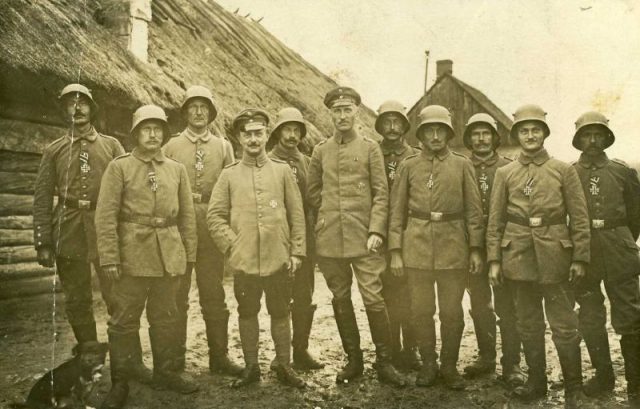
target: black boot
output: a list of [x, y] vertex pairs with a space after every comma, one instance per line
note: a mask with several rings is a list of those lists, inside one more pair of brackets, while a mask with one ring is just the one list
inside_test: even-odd
[[439, 371], [438, 365], [436, 361], [436, 356], [434, 351], [426, 348], [421, 349], [421, 353], [423, 360], [422, 366], [416, 378], [416, 386], [424, 386], [426, 387], [433, 386], [436, 382]]
[[159, 389], [165, 389], [174, 391], [183, 394], [189, 394], [198, 391], [199, 386], [176, 369], [176, 360], [180, 360], [180, 348], [179, 341], [174, 331], [174, 328], [155, 328], [151, 327], [149, 330], [154, 366], [153, 373], [153, 383]]
[[142, 353], [139, 332], [135, 333], [135, 341], [136, 342], [132, 341], [132, 357], [129, 369], [130, 379], [137, 381], [143, 384], [150, 385], [153, 380], [153, 374], [151, 370], [145, 366], [142, 357]]
[[395, 386], [403, 387], [407, 384], [405, 379], [396, 369], [392, 364], [391, 343], [391, 335], [388, 318], [386, 310], [376, 311], [366, 310], [373, 342], [376, 348], [376, 362], [375, 367], [380, 381], [391, 384]]
[[465, 381], [460, 375], [457, 369], [457, 363], [459, 356], [460, 344], [464, 327], [464, 323], [461, 325], [441, 325], [441, 338], [442, 338], [440, 374], [447, 388], [454, 390], [461, 390], [465, 389]]
[[243, 368], [231, 360], [228, 355], [228, 326], [229, 314], [227, 311], [226, 317], [217, 320], [205, 321], [208, 345], [209, 345], [209, 368], [211, 373], [217, 372], [235, 376], [239, 376], [242, 372]]
[[521, 401], [527, 402], [545, 397], [547, 392], [546, 360], [544, 335], [541, 339], [524, 341], [523, 342], [524, 351], [527, 364], [529, 369], [527, 381], [521, 386], [516, 387], [513, 392], [514, 396]]
[[604, 327], [595, 331], [583, 331], [582, 333], [592, 364], [596, 371], [595, 376], [586, 382], [583, 389], [586, 395], [593, 397], [612, 392], [615, 385], [615, 378], [612, 365], [610, 353], [610, 347], [606, 330]]
[[232, 387], [237, 388], [246, 386], [260, 381], [261, 375], [260, 369], [258, 364], [247, 364], [239, 376], [237, 380], [232, 383]]
[[403, 316], [401, 324], [401, 328], [403, 341], [403, 352], [402, 350], [403, 359], [402, 360], [405, 368], [412, 370], [419, 370], [422, 366], [422, 359], [417, 343], [415, 332], [410, 317], [410, 308]]
[[563, 376], [565, 395], [565, 409], [582, 409], [590, 407], [590, 403], [583, 391], [582, 377], [581, 356], [580, 345], [577, 343], [573, 345], [556, 345]]
[[347, 355], [348, 362], [336, 376], [336, 382], [340, 384], [346, 383], [362, 375], [364, 369], [362, 351], [360, 348], [360, 337], [356, 319], [351, 299], [339, 301], [333, 300], [332, 302], [336, 321], [344, 350]]
[[625, 371], [625, 378], [627, 382], [627, 391], [629, 406], [633, 408], [640, 408], [640, 335], [622, 335], [620, 342], [621, 346], [621, 351], [624, 359]]
[[[477, 341], [479, 353], [477, 360], [464, 369], [465, 375], [471, 378], [495, 372], [496, 364], [496, 323], [494, 314], [490, 309], [484, 314], [478, 314], [473, 311], [469, 311], [474, 323], [474, 329]], [[481, 315], [487, 315], [486, 317]]]
[[135, 347], [135, 335], [118, 335], [109, 333], [109, 344], [111, 372], [111, 388], [101, 405], [101, 409], [118, 409], [123, 408], [127, 400], [129, 391], [128, 380], [128, 369], [130, 362], [130, 357]]
[[186, 351], [188, 318], [185, 311], [185, 318], [179, 318], [175, 330], [175, 337], [177, 345], [176, 350], [176, 356], [173, 362], [174, 367], [173, 370], [177, 372], [183, 372], [186, 367]]
[[309, 337], [316, 305], [311, 305], [306, 308], [299, 307], [294, 304], [292, 311], [292, 317], [293, 335], [292, 339], [293, 353], [293, 361], [294, 367], [303, 370], [307, 369], [312, 370], [324, 368], [324, 364], [317, 361], [308, 351], [308, 345]]
[[71, 327], [78, 344], [80, 344], [91, 341], [97, 341], [97, 336], [96, 325], [94, 321], [93, 323], [81, 324], [72, 324]]

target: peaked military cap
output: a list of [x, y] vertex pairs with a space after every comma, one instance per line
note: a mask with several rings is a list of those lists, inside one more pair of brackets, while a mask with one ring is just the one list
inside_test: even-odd
[[240, 131], [247, 131], [263, 129], [267, 127], [269, 123], [269, 118], [267, 113], [263, 110], [256, 108], [248, 108], [237, 114], [233, 121], [232, 126], [233, 132], [236, 133]]
[[332, 108], [338, 106], [344, 106], [353, 104], [357, 106], [361, 104], [361, 98], [359, 94], [353, 88], [347, 87], [338, 87], [333, 89], [327, 93], [324, 99], [324, 103], [327, 108]]

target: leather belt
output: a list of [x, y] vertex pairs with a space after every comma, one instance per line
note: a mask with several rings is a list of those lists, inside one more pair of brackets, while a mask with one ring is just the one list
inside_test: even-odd
[[196, 203], [207, 203], [210, 201], [211, 193], [192, 193], [193, 202]]
[[509, 214], [507, 216], [507, 221], [511, 223], [517, 224], [522, 226], [533, 227], [540, 227], [556, 225], [566, 225], [567, 221], [566, 216], [552, 218], [538, 217], [534, 217], [526, 218]]
[[434, 222], [443, 222], [447, 221], [460, 220], [464, 218], [464, 212], [449, 213], [437, 212], [431, 212], [429, 213], [410, 210], [408, 212], [408, 217], [424, 220], [428, 220]]
[[591, 219], [591, 229], [595, 230], [612, 229], [619, 227], [627, 226], [629, 222], [625, 219]]
[[88, 200], [77, 200], [65, 199], [61, 199], [60, 201], [65, 207], [69, 208], [85, 210], [96, 210], [96, 203]]
[[146, 226], [159, 228], [166, 227], [175, 226], [177, 222], [176, 218], [171, 217], [171, 218], [158, 217], [135, 214], [120, 214], [120, 221], [143, 225]]

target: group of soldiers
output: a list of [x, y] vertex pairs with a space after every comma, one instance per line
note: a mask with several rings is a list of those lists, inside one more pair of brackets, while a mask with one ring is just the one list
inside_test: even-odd
[[[242, 150], [238, 161], [230, 142], [209, 130], [219, 110], [210, 90], [200, 85], [188, 88], [181, 109], [188, 127], [172, 138], [164, 110], [156, 105], [141, 106], [133, 115], [130, 137], [135, 149], [126, 154], [117, 139], [97, 132], [91, 123], [98, 109], [89, 89], [80, 84], [70, 84], [60, 94], [61, 107], [70, 125], [68, 134], [48, 145], [43, 154], [34, 196], [34, 232], [39, 264], [56, 267], [65, 293], [67, 316], [78, 343], [97, 341], [91, 290], [91, 264], [95, 269], [110, 317], [108, 324], [112, 387], [101, 408], [121, 408], [127, 403], [129, 379], [182, 393], [193, 393], [199, 388], [185, 373], [188, 300], [194, 267], [209, 349], [209, 370], [238, 377], [232, 386], [239, 387], [260, 381], [258, 316], [264, 292], [276, 355], [270, 367], [283, 384], [304, 388], [305, 382], [295, 369], [320, 369], [324, 366], [307, 351], [314, 313], [314, 271], [317, 264], [332, 294], [333, 311], [347, 361], [335, 378], [342, 385], [362, 375], [364, 367], [359, 331], [351, 295], [353, 276], [358, 283], [376, 352], [375, 369], [380, 380], [402, 388], [408, 379], [400, 370], [417, 370], [416, 385], [428, 387], [440, 380], [451, 390], [465, 389], [465, 380], [456, 367], [464, 325], [463, 296], [468, 291], [479, 357], [463, 370], [466, 377], [488, 375], [496, 369], [496, 326], [500, 326], [502, 378], [517, 399], [529, 401], [546, 396], [545, 314], [559, 358], [568, 408], [589, 407], [589, 397], [613, 391], [615, 381], [608, 339], [602, 281], [611, 304], [611, 323], [620, 337], [629, 402], [640, 408], [640, 260], [636, 243], [640, 230], [640, 184], [635, 170], [603, 153], [615, 140], [605, 116], [591, 111], [578, 118], [572, 144], [583, 153], [573, 165], [551, 158], [543, 146], [550, 132], [543, 109], [532, 104], [516, 110], [510, 136], [522, 149], [515, 161], [497, 154], [500, 139], [496, 120], [483, 112], [470, 117], [462, 140], [471, 153], [470, 159], [448, 149], [455, 132], [448, 109], [434, 104], [421, 110], [415, 134], [422, 147], [413, 148], [404, 140], [410, 126], [403, 104], [387, 100], [379, 109], [374, 129], [383, 137], [379, 144], [359, 133], [355, 124], [361, 100], [355, 89], [340, 86], [328, 92], [324, 100], [336, 131], [315, 147], [310, 158], [299, 149], [308, 131], [301, 111], [290, 106], [281, 110], [271, 128], [268, 112], [254, 108], [243, 110], [233, 120], [232, 131]], [[234, 363], [227, 354], [229, 315], [223, 285], [224, 271], [232, 272], [244, 366]], [[144, 366], [139, 338], [140, 318], [146, 307], [154, 370]], [[583, 385], [580, 341], [584, 340], [596, 375]], [[440, 322], [441, 352], [436, 353], [436, 300]], [[528, 367], [526, 375], [520, 365], [522, 350]]]

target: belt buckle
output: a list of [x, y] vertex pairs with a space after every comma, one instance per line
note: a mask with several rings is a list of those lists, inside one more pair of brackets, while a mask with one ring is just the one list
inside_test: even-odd
[[194, 202], [197, 203], [201, 203], [202, 201], [202, 194], [200, 193], [192, 193], [192, 197]]
[[431, 212], [430, 215], [430, 220], [433, 221], [441, 221], [443, 216], [443, 213], [441, 212]]
[[542, 218], [540, 217], [533, 217], [529, 218], [529, 226], [532, 227], [538, 227], [542, 225]]
[[81, 209], [90, 209], [91, 205], [91, 201], [87, 200], [78, 200], [78, 208]]
[[601, 229], [605, 227], [605, 220], [601, 219], [593, 219], [592, 222], [592, 228], [597, 229]]
[[163, 227], [165, 224], [166, 223], [166, 219], [161, 217], [155, 217], [154, 220], [154, 225], [157, 227]]

